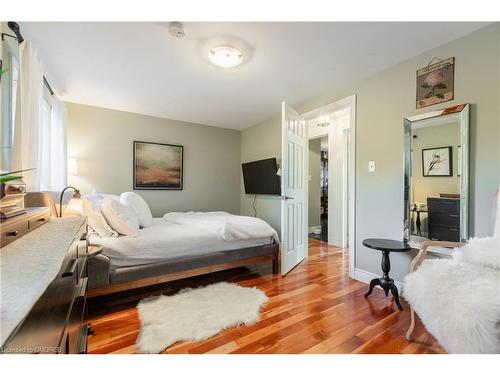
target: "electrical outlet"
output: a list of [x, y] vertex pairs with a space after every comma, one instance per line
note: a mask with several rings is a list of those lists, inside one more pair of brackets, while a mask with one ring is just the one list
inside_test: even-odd
[[368, 169], [370, 173], [374, 173], [375, 171], [375, 161], [369, 161], [368, 165]]

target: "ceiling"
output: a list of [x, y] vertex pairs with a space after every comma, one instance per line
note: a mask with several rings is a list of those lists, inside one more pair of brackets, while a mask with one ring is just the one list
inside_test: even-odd
[[[21, 22], [21, 33], [38, 49], [47, 77], [58, 94], [67, 101], [226, 128], [243, 129], [263, 121], [279, 113], [281, 100], [296, 105], [332, 89], [366, 77], [430, 49], [462, 36], [486, 25], [485, 23], [292, 23], [288, 22], [252, 23], [184, 23], [186, 37], [178, 40], [169, 35], [168, 23], [116, 22], [78, 22], [74, 23], [42, 22]], [[208, 49], [221, 44], [228, 44], [243, 50], [246, 61], [238, 68], [224, 69], [213, 66], [207, 60]]]

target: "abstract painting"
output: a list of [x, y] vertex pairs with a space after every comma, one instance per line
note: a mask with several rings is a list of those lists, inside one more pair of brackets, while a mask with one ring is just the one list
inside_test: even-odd
[[183, 146], [157, 143], [134, 141], [134, 189], [169, 190], [182, 190], [183, 186]]
[[428, 65], [427, 67], [417, 70], [416, 95], [416, 109], [444, 102], [449, 101], [454, 99], [454, 57], [443, 60], [441, 60], [437, 63]]
[[422, 168], [424, 177], [437, 177], [452, 176], [452, 149], [451, 145], [446, 147], [423, 149], [422, 152]]

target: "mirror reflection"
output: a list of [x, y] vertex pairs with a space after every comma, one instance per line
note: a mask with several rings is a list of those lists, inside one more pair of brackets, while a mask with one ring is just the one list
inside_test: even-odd
[[426, 239], [446, 241], [460, 241], [466, 239], [468, 235], [467, 225], [468, 221], [467, 215], [468, 197], [467, 171], [468, 163], [464, 158], [468, 155], [468, 139], [468, 106], [458, 106], [461, 110], [450, 114], [445, 110], [441, 115], [434, 113], [413, 118], [405, 119], [405, 186], [405, 239], [416, 242], [421, 242]]

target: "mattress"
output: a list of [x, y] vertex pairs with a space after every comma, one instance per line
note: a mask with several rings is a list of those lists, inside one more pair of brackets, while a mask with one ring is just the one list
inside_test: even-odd
[[218, 251], [235, 250], [249, 247], [260, 246], [273, 243], [273, 237], [256, 238], [241, 240], [227, 241], [222, 238], [219, 231], [209, 227], [205, 228], [185, 224], [171, 223], [161, 218], [155, 218], [151, 227], [139, 230], [139, 234], [134, 237], [127, 236], [109, 237], [104, 238], [94, 234], [89, 235], [89, 243], [103, 246], [103, 255], [109, 257], [112, 268], [142, 265], [154, 263], [183, 257], [203, 255]]

